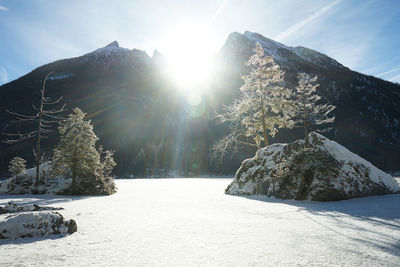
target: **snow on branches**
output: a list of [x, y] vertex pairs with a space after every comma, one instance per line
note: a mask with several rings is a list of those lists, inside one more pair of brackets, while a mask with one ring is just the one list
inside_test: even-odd
[[249, 73], [241, 77], [245, 83], [240, 89], [241, 93], [239, 97], [235, 99], [231, 105], [225, 106], [222, 113], [216, 114], [216, 118], [219, 124], [227, 123], [231, 133], [220, 140], [214, 145], [213, 149], [215, 154], [218, 158], [222, 158], [228, 150], [235, 152], [239, 150], [239, 145], [243, 144], [257, 147], [261, 147], [262, 142], [265, 146], [269, 145], [268, 138], [268, 134], [273, 137], [277, 132], [278, 128], [287, 127], [291, 127], [291, 121], [289, 115], [286, 111], [290, 103], [291, 91], [284, 86], [284, 73], [271, 56], [264, 56], [264, 51], [261, 45], [257, 42], [254, 53], [246, 63], [249, 68]]
[[294, 93], [294, 99], [291, 106], [291, 119], [296, 126], [304, 127], [305, 135], [305, 142], [307, 147], [309, 143], [308, 134], [310, 130], [326, 131], [331, 129], [329, 126], [334, 122], [335, 118], [332, 114], [332, 112], [335, 108], [335, 106], [325, 103], [320, 105], [321, 97], [317, 93], [317, 87], [320, 85], [316, 83], [317, 79], [317, 76], [312, 77], [305, 73], [298, 73], [298, 84]]
[[268, 135], [274, 137], [279, 128], [285, 128], [304, 127], [305, 135], [305, 142], [308, 146], [308, 134], [310, 130], [317, 130], [321, 131], [330, 129], [326, 127], [333, 123], [336, 118], [330, 114], [336, 107], [326, 103], [322, 103], [322, 98], [317, 93], [317, 76], [313, 77], [305, 73], [298, 73], [298, 85], [293, 91], [285, 86], [284, 75], [285, 74], [270, 56], [264, 56], [264, 51], [261, 45], [257, 43], [253, 54], [246, 63], [249, 68], [249, 73], [241, 77], [244, 83], [240, 90], [241, 94], [233, 100], [232, 104], [224, 107], [222, 113], [217, 113], [215, 117], [218, 123], [223, 124], [227, 124], [230, 133], [215, 143], [213, 149], [215, 157], [221, 159], [225, 157], [228, 152], [237, 153], [242, 145], [248, 145], [260, 148], [262, 144], [269, 146]]

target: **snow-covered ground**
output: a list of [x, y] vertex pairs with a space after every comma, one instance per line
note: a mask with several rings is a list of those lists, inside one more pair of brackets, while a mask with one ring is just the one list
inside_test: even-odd
[[355, 266], [400, 266], [400, 195], [389, 195], [326, 203], [290, 201], [281, 201], [259, 197], [246, 198], [224, 194], [224, 190], [232, 179], [139, 179], [135, 180], [117, 180], [118, 192], [112, 196], [92, 197], [36, 196], [0, 196], [0, 205], [11, 201], [65, 207], [60, 213], [65, 217], [75, 219], [78, 226], [78, 232], [65, 237], [26, 239], [0, 242], [0, 266], [176, 266], [200, 265], [223, 266], [280, 266], [285, 265], [308, 266], [334, 265]]

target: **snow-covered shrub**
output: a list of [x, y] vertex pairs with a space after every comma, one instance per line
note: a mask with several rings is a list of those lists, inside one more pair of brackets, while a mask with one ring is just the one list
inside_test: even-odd
[[26, 160], [20, 157], [14, 157], [10, 162], [9, 167], [9, 171], [13, 176], [17, 175], [21, 173], [23, 174], [25, 173], [26, 165]]

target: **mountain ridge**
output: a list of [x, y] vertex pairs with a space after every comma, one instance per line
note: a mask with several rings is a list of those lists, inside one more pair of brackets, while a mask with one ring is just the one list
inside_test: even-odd
[[[204, 99], [201, 109], [193, 112], [171, 82], [162, 75], [164, 56], [156, 50], [151, 58], [144, 50], [121, 48], [117, 41], [78, 57], [58, 60], [41, 66], [11, 82], [0, 86], [0, 106], [18, 112], [32, 112], [30, 108], [33, 100], [37, 99], [43, 78], [49, 71], [55, 71], [48, 83], [49, 96], [56, 97], [62, 95], [70, 108], [77, 106], [86, 111], [95, 124], [95, 130], [106, 148], [116, 150], [117, 167], [116, 171], [118, 175], [128, 175], [134, 173], [149, 175], [148, 169], [179, 170], [185, 173], [233, 173], [243, 159], [252, 155], [254, 151], [249, 150], [222, 164], [218, 164], [209, 157], [209, 150], [215, 140], [227, 131], [212, 120], [212, 114], [230, 102], [239, 92], [239, 88], [242, 84], [241, 75], [247, 71], [244, 63], [252, 53], [257, 40], [261, 41], [267, 55], [272, 55], [285, 72], [285, 79], [289, 88], [295, 88], [297, 72], [306, 72], [319, 77], [319, 93], [329, 102], [337, 106], [336, 117], [336, 131], [331, 133], [328, 137], [346, 146], [352, 151], [369, 160], [382, 169], [391, 170], [400, 170], [400, 159], [395, 158], [400, 151], [399, 115], [400, 111], [400, 86], [384, 80], [353, 71], [328, 56], [311, 49], [300, 47], [290, 47], [267, 38], [257, 33], [247, 31], [243, 34], [235, 32], [231, 33], [218, 53], [219, 64], [210, 87], [210, 93]], [[23, 151], [22, 156], [29, 160], [32, 145], [28, 142], [13, 147], [0, 144], [0, 173], [5, 172], [10, 158]], [[282, 130], [273, 141], [278, 142], [287, 142], [299, 138], [302, 133], [298, 130]], [[0, 131], [12, 130], [8, 122], [12, 118], [3, 112], [0, 116]], [[51, 146], [56, 141], [55, 137], [44, 143], [44, 151], [51, 154]], [[179, 123], [185, 124], [183, 132], [179, 132]], [[157, 158], [155, 151], [160, 151], [164, 158]]]

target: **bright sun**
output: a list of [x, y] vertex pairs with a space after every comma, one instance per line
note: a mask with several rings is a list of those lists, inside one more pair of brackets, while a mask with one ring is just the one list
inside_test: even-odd
[[189, 94], [198, 93], [207, 89], [207, 84], [210, 80], [210, 76], [213, 70], [213, 59], [215, 51], [215, 41], [216, 39], [209, 27], [197, 25], [181, 24], [179, 27], [175, 28], [168, 32], [161, 44], [162, 48], [162, 53], [167, 57], [166, 70], [167, 74], [177, 85], [182, 92]]

